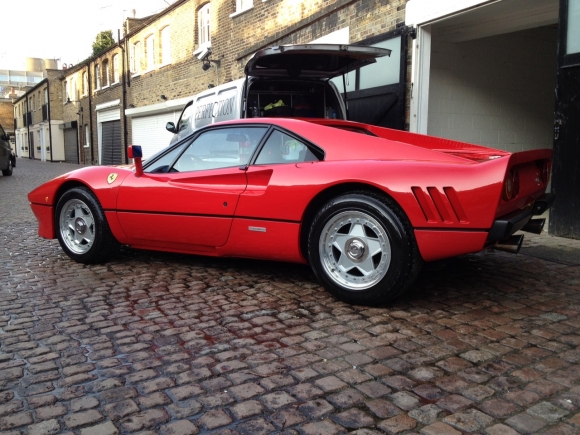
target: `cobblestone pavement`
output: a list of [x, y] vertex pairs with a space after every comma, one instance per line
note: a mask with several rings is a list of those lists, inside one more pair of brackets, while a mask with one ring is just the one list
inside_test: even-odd
[[[164, 254], [126, 249], [106, 265], [86, 266], [74, 263], [63, 254], [57, 242], [39, 239], [25, 193], [50, 178], [77, 166], [18, 160], [13, 177], [0, 177], [0, 432], [12, 434], [241, 434], [423, 434], [580, 434], [580, 267], [530, 256], [490, 252], [461, 257], [426, 268], [410, 292], [386, 308], [355, 307], [335, 300], [319, 287], [306, 266], [265, 262]], [[530, 238], [532, 243], [578, 250], [580, 242], [544, 236]]]

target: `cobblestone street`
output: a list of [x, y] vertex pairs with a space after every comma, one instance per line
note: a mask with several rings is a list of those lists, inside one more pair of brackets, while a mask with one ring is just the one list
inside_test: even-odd
[[[18, 159], [13, 177], [0, 177], [0, 434], [175, 434], [257, 435], [274, 434], [402, 434], [449, 435], [580, 434], [580, 241], [527, 235], [522, 255], [488, 251], [426, 266], [412, 290], [383, 309], [354, 306], [335, 300], [316, 283], [308, 266], [260, 261], [208, 258], [123, 249], [119, 255], [104, 265], [88, 266], [75, 263], [63, 253], [57, 241], [40, 239], [26, 196], [35, 186], [79, 166]], [[535, 253], [538, 245], [563, 255], [554, 261]]]

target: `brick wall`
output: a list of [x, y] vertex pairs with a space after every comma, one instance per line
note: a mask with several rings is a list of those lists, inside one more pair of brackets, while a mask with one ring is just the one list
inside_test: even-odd
[[6, 132], [14, 132], [14, 111], [12, 101], [8, 99], [7, 100], [1, 99], [0, 102], [0, 123]]

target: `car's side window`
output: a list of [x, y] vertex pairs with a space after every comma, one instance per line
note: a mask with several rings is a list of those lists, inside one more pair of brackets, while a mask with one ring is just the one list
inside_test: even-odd
[[171, 167], [173, 163], [181, 153], [187, 144], [183, 144], [177, 147], [163, 155], [154, 162], [152, 164], [148, 165], [144, 172], [149, 173], [164, 173], [168, 172]]
[[201, 133], [185, 150], [173, 166], [172, 171], [181, 172], [204, 170], [246, 165], [259, 142], [267, 131], [267, 127], [233, 127], [231, 128], [224, 128], [214, 129]]
[[295, 163], [315, 161], [319, 160], [306, 145], [292, 137], [280, 131], [276, 130], [269, 137], [257, 158], [255, 164], [259, 165], [264, 164]]

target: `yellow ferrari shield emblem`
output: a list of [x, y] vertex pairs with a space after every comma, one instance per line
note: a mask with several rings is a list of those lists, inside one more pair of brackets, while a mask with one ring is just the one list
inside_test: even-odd
[[116, 179], [118, 175], [117, 173], [111, 173], [110, 175], [109, 173], [107, 180], [108, 184], [112, 184]]

